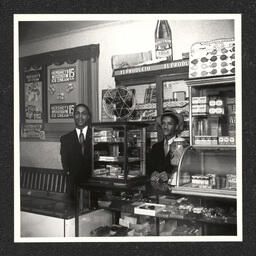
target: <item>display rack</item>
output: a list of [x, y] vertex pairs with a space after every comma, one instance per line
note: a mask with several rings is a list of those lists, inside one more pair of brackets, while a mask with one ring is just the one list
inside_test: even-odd
[[177, 183], [177, 187], [173, 188], [172, 192], [177, 194], [203, 196], [208, 197], [236, 199], [236, 156], [235, 133], [236, 129], [235, 120], [235, 76], [227, 76], [225, 77], [218, 77], [202, 79], [195, 79], [187, 81], [189, 88], [190, 110], [189, 119], [190, 117], [190, 147], [185, 150], [181, 158], [178, 168]]
[[137, 122], [106, 122], [102, 123], [93, 123], [92, 128], [92, 176], [89, 181], [108, 185], [123, 186], [136, 185], [144, 181], [145, 181], [146, 169], [146, 128], [146, 124], [141, 122], [137, 123]]

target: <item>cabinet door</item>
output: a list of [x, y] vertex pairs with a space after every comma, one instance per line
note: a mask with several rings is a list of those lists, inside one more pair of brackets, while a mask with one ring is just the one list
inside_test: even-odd
[[213, 80], [212, 84], [192, 86], [190, 90], [191, 100], [191, 144], [197, 146], [226, 147], [235, 147], [236, 126], [235, 95], [235, 83], [229, 83], [215, 84]]
[[[158, 80], [159, 95], [158, 96], [158, 117], [165, 110], [172, 110], [182, 115], [184, 121], [183, 125], [180, 130], [179, 136], [189, 139], [189, 96], [187, 82], [183, 79], [174, 80], [176, 79], [168, 75], [168, 77], [160, 77]], [[161, 131], [159, 128], [159, 139], [161, 139]]]

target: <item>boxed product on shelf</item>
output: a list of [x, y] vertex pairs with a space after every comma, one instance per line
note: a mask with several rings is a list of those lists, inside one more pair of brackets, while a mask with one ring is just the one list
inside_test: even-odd
[[184, 100], [174, 101], [170, 99], [168, 100], [163, 102], [163, 108], [168, 108], [166, 107], [175, 108], [185, 108], [189, 103], [189, 101], [188, 100]]
[[218, 143], [218, 138], [214, 136], [194, 136], [194, 144], [197, 145], [217, 145]]
[[156, 213], [162, 210], [166, 207], [166, 205], [158, 204], [148, 203], [144, 203], [134, 208], [134, 213], [137, 214], [152, 216], [156, 216]]
[[218, 107], [222, 107], [223, 105], [223, 100], [221, 98], [217, 98], [216, 101], [216, 106]]
[[194, 115], [199, 114], [197, 115], [207, 114], [209, 111], [209, 106], [206, 104], [201, 104], [196, 105], [192, 105], [192, 114]]
[[94, 135], [96, 137], [111, 137], [113, 135], [113, 131], [111, 130], [104, 130], [102, 131], [94, 132], [93, 136]]
[[99, 161], [110, 161], [108, 162], [122, 161], [123, 159], [123, 157], [119, 156], [100, 156], [99, 159]]
[[220, 136], [218, 139], [219, 146], [220, 145], [235, 145], [235, 137], [231, 136]]
[[97, 169], [94, 169], [93, 172], [93, 176], [97, 176], [100, 175], [109, 174], [109, 170], [108, 170], [105, 168], [101, 168]]
[[236, 189], [237, 185], [236, 179], [236, 175], [232, 174], [228, 174], [226, 175], [227, 181], [227, 188], [230, 189]]
[[211, 188], [210, 179], [210, 177], [205, 175], [192, 175], [192, 187], [207, 188]]
[[224, 115], [224, 107], [216, 107], [215, 111], [217, 115]]
[[196, 104], [194, 105], [201, 104], [208, 104], [209, 98], [208, 100], [208, 96], [202, 96], [200, 97], [192, 97], [192, 103], [193, 105]]

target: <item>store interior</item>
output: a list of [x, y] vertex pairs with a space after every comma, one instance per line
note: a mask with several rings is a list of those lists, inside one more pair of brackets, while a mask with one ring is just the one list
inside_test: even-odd
[[[162, 26], [169, 29], [169, 46], [164, 40], [160, 41], [168, 47], [163, 51], [156, 48], [160, 28], [157, 28], [159, 17], [141, 19], [54, 21], [19, 21], [19, 28], [20, 152], [20, 167], [18, 171], [20, 178], [20, 238], [45, 237], [146, 237], [174, 237], [183, 236], [196, 237], [221, 236], [234, 237], [238, 235], [237, 198], [236, 90], [235, 67], [235, 19], [176, 19], [168, 18]], [[75, 202], [67, 200], [65, 183], [67, 178], [63, 170], [60, 152], [60, 137], [74, 128], [73, 112], [74, 106], [79, 103], [85, 103], [92, 111], [92, 177], [87, 181], [79, 184]], [[159, 124], [159, 118], [166, 108], [176, 111], [183, 117], [182, 130], [177, 137], [182, 138], [176, 141], [176, 148], [181, 154], [176, 164], [177, 170], [174, 180], [165, 182], [153, 182], [147, 174], [149, 157], [152, 146], [163, 138]], [[118, 108], [120, 102], [126, 104]]]

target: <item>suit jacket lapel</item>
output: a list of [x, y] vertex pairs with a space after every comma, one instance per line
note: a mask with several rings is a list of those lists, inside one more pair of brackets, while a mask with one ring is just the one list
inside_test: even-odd
[[81, 151], [81, 147], [79, 142], [76, 130], [75, 128], [72, 133], [72, 141], [73, 147], [75, 150], [75, 152], [79, 152]]
[[164, 141], [161, 141], [160, 148], [159, 147], [160, 153], [163, 157], [165, 157], [164, 146]]

